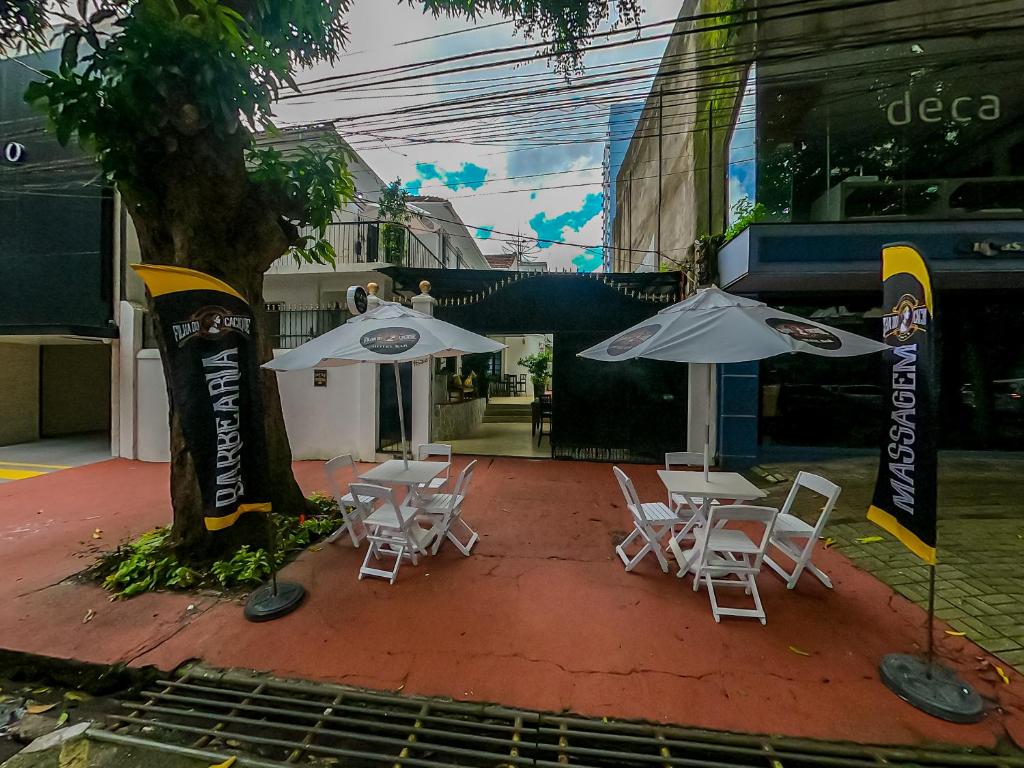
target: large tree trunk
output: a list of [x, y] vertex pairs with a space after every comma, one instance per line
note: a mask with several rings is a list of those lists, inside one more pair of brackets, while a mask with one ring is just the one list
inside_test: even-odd
[[[120, 188], [138, 232], [143, 262], [193, 268], [224, 280], [246, 298], [254, 312], [256, 337], [262, 361], [270, 360], [274, 351], [267, 335], [263, 290], [263, 273], [290, 246], [286, 228], [269, 194], [251, 183], [243, 160], [247, 139], [243, 132], [229, 138], [213, 137], [201, 129], [193, 138], [181, 142], [171, 155], [161, 155], [146, 173], [144, 183]], [[206, 531], [193, 462], [170, 397], [171, 489], [173, 512], [173, 538], [179, 553], [192, 559], [205, 559], [231, 551], [243, 543], [264, 546], [268, 525], [259, 513], [244, 514], [233, 527], [213, 534]], [[264, 370], [262, 380], [269, 496], [275, 514], [298, 514], [306, 509], [306, 502], [292, 474], [291, 457], [275, 374]], [[156, 334], [161, 354], [165, 354], [162, 333]]]

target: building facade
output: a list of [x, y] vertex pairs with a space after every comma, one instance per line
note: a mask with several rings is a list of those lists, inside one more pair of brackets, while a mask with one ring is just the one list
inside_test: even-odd
[[[21, 98], [34, 72], [12, 61], [0, 61], [0, 145], [0, 216], [6, 225], [0, 228], [0, 389], [0, 444], [28, 442], [43, 438], [109, 432], [114, 417], [111, 406], [112, 350], [116, 345], [115, 305], [121, 281], [114, 255], [121, 235], [113, 222], [114, 194], [96, 179], [95, 167], [72, 148], [63, 148], [45, 132], [46, 120]], [[36, 69], [58, 68], [58, 51], [25, 58]]]
[[613, 103], [609, 108], [607, 134], [604, 152], [602, 185], [603, 189], [603, 268], [605, 272], [614, 271], [613, 256], [613, 227], [617, 206], [617, 199], [615, 193], [615, 183], [637, 124], [644, 109], [643, 102]]
[[[940, 444], [945, 448], [1019, 450], [1024, 444], [1024, 351], [1016, 340], [1024, 329], [1020, 306], [1024, 281], [1024, 101], [1016, 84], [1024, 70], [1024, 55], [1005, 20], [1024, 15], [1023, 2], [912, 1], [880, 4], [870, 12], [775, 9], [770, 1], [747, 11], [742, 3], [687, 2], [682, 9], [689, 18], [730, 6], [732, 24], [720, 30], [681, 21], [647, 103], [647, 113], [662, 114], [659, 163], [657, 130], [638, 128], [617, 181], [616, 255], [621, 265], [634, 264], [627, 250], [653, 241], [661, 263], [679, 264], [693, 285], [713, 280], [728, 289], [867, 336], [880, 337], [881, 316], [880, 247], [906, 240], [919, 246], [932, 265], [942, 349]], [[877, 444], [884, 404], [877, 360], [827, 361], [799, 356], [720, 370], [719, 428], [721, 457], [736, 464], [750, 463], [769, 453], [809, 446], [868, 448]]]

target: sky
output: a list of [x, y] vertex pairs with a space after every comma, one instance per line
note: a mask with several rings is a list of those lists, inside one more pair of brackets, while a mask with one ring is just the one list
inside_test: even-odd
[[[560, 111], [540, 113], [524, 127], [524, 114], [514, 114], [471, 123], [418, 128], [415, 118], [370, 118], [366, 116], [467, 95], [454, 90], [471, 88], [486, 108], [487, 94], [542, 81], [541, 88], [564, 85], [545, 60], [522, 64], [437, 76], [401, 84], [373, 85], [382, 75], [367, 75], [345, 81], [359, 83], [359, 89], [336, 93], [297, 96], [278, 103], [276, 113], [279, 125], [338, 119], [339, 131], [357, 150], [362, 158], [385, 181], [400, 178], [410, 193], [441, 196], [451, 201], [484, 253], [501, 253], [505, 233], [520, 233], [540, 240], [537, 258], [546, 261], [551, 269], [593, 270], [600, 264], [602, 233], [602, 165], [608, 105], [576, 100]], [[497, 16], [483, 16], [475, 25], [460, 19], [437, 19], [397, 0], [355, 0], [348, 17], [351, 38], [347, 51], [336, 64], [303, 72], [295, 79], [308, 90], [317, 88], [307, 81], [334, 75], [359, 73], [529, 42]], [[586, 54], [584, 74], [594, 76], [631, 60], [662, 56], [666, 40], [651, 40]], [[675, 18], [682, 0], [643, 0], [645, 24]], [[648, 78], [606, 92], [616, 97], [642, 100], [651, 83]], [[451, 32], [456, 34], [420, 42], [407, 41]], [[553, 119], [573, 121], [571, 126], [551, 125]], [[645, 34], [665, 33], [672, 28], [665, 25]], [[371, 137], [365, 121], [375, 119]], [[427, 121], [439, 119], [436, 111], [423, 118]], [[533, 49], [502, 56], [531, 54]], [[539, 129], [543, 135], [523, 135]], [[497, 61], [492, 57], [470, 61]]]

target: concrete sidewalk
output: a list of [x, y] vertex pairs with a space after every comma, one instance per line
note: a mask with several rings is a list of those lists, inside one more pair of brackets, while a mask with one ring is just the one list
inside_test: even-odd
[[[822, 552], [818, 563], [830, 573], [837, 588], [830, 592], [808, 578], [792, 592], [767, 571], [760, 580], [769, 625], [747, 620], [713, 622], [705, 593], [659, 571], [651, 558], [627, 575], [612, 550], [630, 525], [608, 464], [482, 458], [464, 514], [483, 537], [473, 556], [465, 559], [451, 548], [415, 567], [405, 566], [396, 585], [355, 579], [362, 552], [341, 541], [305, 552], [284, 574], [308, 586], [308, 602], [288, 618], [264, 626], [245, 623], [239, 604], [212, 596], [165, 593], [114, 602], [98, 587], [67, 580], [89, 563], [93, 551], [168, 520], [167, 467], [114, 460], [0, 487], [0, 554], [8, 575], [0, 585], [0, 647], [106, 663], [153, 664], [167, 670], [196, 657], [213, 666], [267, 670], [280, 675], [544, 710], [665, 722], [717, 729], [890, 744], [952, 743], [991, 746], [1007, 734], [1024, 744], [1024, 679], [1008, 668], [1009, 685], [999, 679], [988, 656], [967, 639], [937, 632], [938, 653], [998, 705], [981, 724], [959, 727], [928, 717], [899, 700], [877, 680], [877, 662], [885, 652], [917, 652], [923, 642], [924, 612], [833, 550]], [[644, 499], [664, 497], [652, 466], [629, 468]], [[299, 463], [295, 472], [308, 492], [322, 487], [320, 463]]]

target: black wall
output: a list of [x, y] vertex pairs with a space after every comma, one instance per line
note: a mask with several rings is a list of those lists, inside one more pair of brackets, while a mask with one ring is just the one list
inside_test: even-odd
[[58, 53], [49, 53], [0, 62], [0, 150], [13, 141], [25, 146], [23, 161], [12, 164], [0, 153], [0, 334], [64, 333], [97, 336], [114, 336], [112, 284], [112, 197], [99, 177], [97, 166], [74, 145], [63, 149], [46, 128], [47, 120], [22, 99], [29, 81], [40, 77], [24, 65], [40, 70], [57, 69]]

